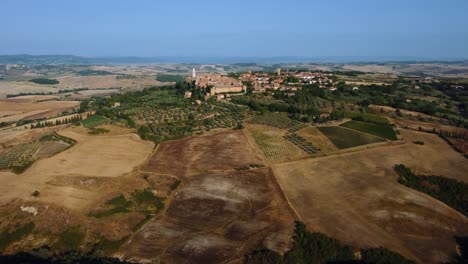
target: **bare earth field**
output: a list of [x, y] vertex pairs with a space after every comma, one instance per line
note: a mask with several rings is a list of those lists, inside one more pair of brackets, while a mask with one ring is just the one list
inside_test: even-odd
[[251, 148], [243, 131], [233, 130], [206, 136], [194, 137], [177, 141], [167, 142], [160, 145], [156, 153], [142, 169], [157, 175], [172, 175], [183, 180], [167, 210], [144, 226], [118, 254], [122, 259], [150, 262], [156, 258], [165, 263], [223, 263], [242, 258], [245, 253], [257, 248], [269, 248], [283, 253], [289, 246], [293, 228], [293, 217], [281, 192], [268, 168], [245, 170], [235, 169], [262, 161]]
[[30, 194], [35, 190], [41, 191], [40, 201], [54, 203], [72, 209], [84, 209], [91, 205], [98, 194], [89, 191], [71, 187], [46, 184], [58, 177], [117, 177], [131, 172], [135, 167], [144, 162], [153, 150], [153, 143], [140, 140], [138, 136], [134, 134], [103, 135], [95, 136], [87, 135], [87, 130], [81, 127], [70, 127], [58, 132], [62, 135], [76, 140], [77, 144], [67, 150], [49, 158], [39, 160], [23, 173], [18, 175], [4, 171], [0, 171], [0, 205], [17, 197], [25, 200], [32, 199]]
[[178, 263], [190, 261], [190, 263], [223, 263], [230, 260], [241, 258], [247, 253], [256, 248], [269, 248], [283, 253], [288, 246], [292, 232], [292, 217], [287, 206], [267, 168], [247, 171], [215, 172], [192, 176], [177, 193], [170, 206], [164, 214], [153, 220], [143, 228], [123, 251], [123, 258], [145, 262], [157, 257], [164, 263]]
[[241, 130], [233, 131], [228, 131], [214, 134], [188, 138], [180, 140], [162, 143], [158, 148], [156, 153], [143, 168], [143, 170], [163, 174], [173, 175], [184, 180], [189, 176], [209, 171], [227, 170], [262, 163], [261, 159], [259, 158], [249, 144], [246, 138]]
[[73, 109], [79, 105], [79, 101], [55, 101], [53, 96], [22, 96], [6, 99], [0, 99], [0, 122], [5, 122], [16, 121], [24, 119], [35, 119], [53, 117], [65, 111]]
[[[460, 213], [440, 202], [426, 195], [405, 187], [397, 183], [393, 165], [402, 163], [420, 173], [440, 175], [468, 182], [468, 163], [460, 154], [453, 151], [442, 139], [430, 134], [402, 130], [401, 133], [407, 144], [369, 149], [358, 152], [273, 165], [273, 169], [281, 186], [305, 223], [314, 231], [321, 232], [358, 247], [370, 247], [383, 246], [423, 263], [435, 263], [448, 260], [455, 252], [456, 244], [453, 238], [456, 235], [468, 235], [468, 219]], [[425, 146], [416, 145], [411, 142], [416, 140], [425, 141]]]

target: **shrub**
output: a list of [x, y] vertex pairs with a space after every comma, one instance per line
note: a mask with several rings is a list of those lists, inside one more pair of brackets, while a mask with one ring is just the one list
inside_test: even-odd
[[55, 79], [39, 78], [34, 78], [36, 79], [32, 79], [29, 81], [37, 84], [50, 84], [48, 85], [58, 84], [59, 82], [59, 81]]
[[54, 247], [64, 251], [76, 250], [80, 247], [81, 243], [85, 237], [85, 234], [81, 231], [79, 226], [73, 226], [75, 227], [70, 227], [66, 230], [60, 234], [60, 236], [57, 242], [55, 243]]
[[11, 244], [14, 242], [18, 241], [27, 236], [31, 233], [35, 226], [34, 223], [30, 222], [22, 226], [10, 233], [6, 230], [1, 233], [0, 236], [0, 252], [4, 250]]
[[170, 187], [171, 189], [172, 190], [178, 189], [177, 188], [182, 182], [182, 181], [178, 179], [174, 181], [173, 184], [172, 183]]

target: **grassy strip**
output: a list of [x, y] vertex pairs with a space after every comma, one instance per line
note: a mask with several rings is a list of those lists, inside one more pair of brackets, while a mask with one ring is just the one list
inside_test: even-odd
[[105, 205], [107, 209], [91, 212], [90, 211], [89, 216], [99, 218], [121, 213], [125, 213], [130, 212], [130, 209], [133, 208], [138, 211], [146, 215], [152, 215], [157, 213], [164, 208], [164, 198], [154, 195], [150, 190], [146, 189], [144, 190], [135, 190], [131, 195], [131, 199], [127, 200], [124, 195], [120, 195], [106, 202]]
[[102, 124], [106, 122], [107, 121], [106, 118], [103, 117], [98, 115], [93, 115], [89, 117], [82, 121], [83, 126], [87, 128], [94, 128], [94, 127]]
[[98, 218], [109, 216], [120, 213], [125, 213], [129, 212], [129, 208], [132, 206], [132, 202], [126, 199], [123, 195], [119, 195], [119, 196], [113, 198], [105, 203], [106, 206], [110, 208], [107, 209], [89, 213], [90, 216]]
[[439, 176], [428, 176], [416, 175], [408, 168], [401, 164], [393, 167], [399, 176], [398, 182], [406, 186], [425, 193], [437, 199], [458, 211], [468, 217], [468, 184], [452, 179]]
[[93, 135], [104, 134], [110, 132], [110, 130], [102, 128], [90, 128], [90, 131], [88, 131], [88, 134]]
[[164, 199], [165, 198], [154, 195], [154, 193], [147, 189], [145, 190], [135, 190], [132, 194], [132, 198], [135, 202], [140, 211], [148, 213], [157, 213], [162, 209], [164, 208]]
[[392, 140], [396, 140], [397, 136], [393, 128], [393, 127], [387, 125], [368, 123], [357, 121], [350, 121], [343, 124], [341, 124], [341, 126], [360, 131], [366, 133], [370, 134], [387, 139]]
[[35, 226], [32, 222], [24, 225], [15, 230], [11, 233], [10, 233], [6, 230], [1, 233], [0, 236], [0, 252], [3, 251], [10, 245], [14, 242], [18, 241], [27, 236], [31, 233]]

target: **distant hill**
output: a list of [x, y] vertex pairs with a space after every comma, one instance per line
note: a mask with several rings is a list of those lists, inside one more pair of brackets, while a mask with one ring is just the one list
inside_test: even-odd
[[60, 64], [91, 65], [114, 64], [142, 64], [165, 63], [192, 63], [207, 64], [211, 63], [224, 64], [253, 65], [256, 63], [346, 63], [382, 63], [386, 62], [409, 63], [415, 63], [419, 62], [430, 63], [442, 62], [447, 63], [468, 63], [468, 59], [455, 59], [451, 58], [436, 60], [432, 58], [396, 57], [361, 57], [353, 56], [349, 57], [339, 56], [318, 56], [312, 57], [290, 56], [266, 57], [212, 57], [190, 56], [170, 56], [148, 57], [122, 56], [124, 57], [86, 57], [71, 55], [34, 55], [20, 54], [18, 55], [0, 55], [0, 64], [49, 64], [47, 65]]

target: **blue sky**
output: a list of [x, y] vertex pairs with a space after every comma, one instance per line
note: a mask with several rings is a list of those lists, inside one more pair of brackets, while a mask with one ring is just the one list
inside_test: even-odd
[[70, 54], [88, 56], [234, 56], [248, 57], [301, 56], [404, 56], [435, 58], [468, 58], [468, 0], [324, 0], [320, 1], [310, 0], [268, 1], [258, 0], [212, 1], [199, 0], [190, 1], [174, 0], [170, 1], [128, 0], [81, 0], [77, 1], [55, 0], [0, 0], [0, 16], [3, 23], [0, 29], [0, 54]]

